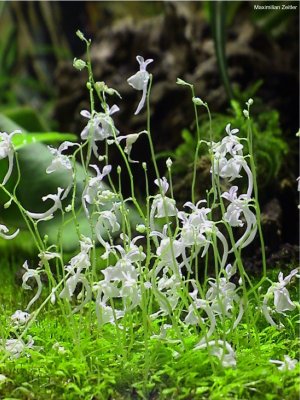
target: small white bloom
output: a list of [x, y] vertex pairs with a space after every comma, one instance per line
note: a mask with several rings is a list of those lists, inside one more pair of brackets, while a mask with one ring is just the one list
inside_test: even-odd
[[203, 349], [207, 347], [210, 349], [210, 353], [215, 356], [218, 357], [221, 362], [222, 366], [226, 368], [228, 367], [232, 368], [236, 366], [236, 358], [234, 350], [232, 348], [228, 342], [221, 340], [213, 340], [206, 343], [201, 344], [200, 346], [196, 346], [195, 349]]
[[119, 107], [117, 105], [113, 105], [111, 108], [107, 106], [107, 108], [104, 113], [98, 113], [94, 112], [93, 114], [86, 110], [82, 110], [80, 114], [86, 118], [89, 119], [88, 123], [81, 133], [81, 137], [84, 141], [90, 139], [92, 147], [94, 153], [97, 158], [99, 157], [97, 150], [96, 141], [102, 141], [110, 137], [114, 137], [118, 135], [119, 131], [115, 128], [114, 122], [111, 116], [118, 111], [119, 111]]
[[67, 353], [67, 350], [57, 342], [53, 344], [52, 348], [58, 352], [58, 354], [63, 354]]
[[143, 91], [141, 100], [135, 112], [135, 115], [137, 115], [143, 107], [146, 99], [147, 89], [149, 79], [150, 75], [149, 74], [146, 70], [147, 65], [154, 61], [151, 59], [144, 60], [144, 58], [140, 56], [137, 56], [136, 58], [140, 66], [140, 70], [135, 74], [129, 78], [127, 80], [128, 84], [137, 90], [141, 90]]
[[7, 156], [9, 165], [8, 170], [3, 180], [2, 185], [5, 185], [10, 177], [13, 169], [14, 153], [14, 148], [12, 142], [12, 137], [16, 134], [18, 134], [22, 132], [20, 130], [16, 130], [9, 134], [5, 132], [0, 132], [0, 160], [6, 158]]
[[96, 172], [96, 176], [89, 179], [87, 185], [84, 190], [82, 194], [82, 203], [87, 216], [89, 216], [88, 208], [86, 203], [91, 204], [93, 204], [97, 196], [98, 192], [103, 190], [105, 187], [104, 183], [102, 181], [104, 177], [110, 173], [112, 168], [111, 165], [107, 165], [103, 167], [102, 174], [100, 171], [97, 165], [90, 165]]
[[105, 302], [101, 301], [101, 300], [100, 296], [96, 301], [96, 306], [95, 304], [97, 320], [100, 326], [104, 325], [108, 323], [115, 324], [117, 320], [123, 317], [125, 313], [122, 310], [112, 309], [112, 307], [105, 304]]
[[225, 129], [227, 134], [230, 136], [231, 135], [237, 134], [239, 131], [239, 129], [231, 129], [231, 124], [229, 124], [231, 123], [227, 124]]
[[77, 145], [79, 144], [66, 141], [60, 145], [58, 149], [48, 146], [49, 151], [50, 151], [53, 156], [53, 159], [50, 165], [45, 171], [49, 174], [57, 171], [59, 172], [65, 170], [70, 171], [72, 170], [72, 166], [70, 160], [68, 156], [63, 154], [62, 153], [70, 147], [75, 145], [79, 146]]
[[5, 376], [6, 375], [1, 374], [0, 375], [0, 385], [6, 381], [9, 379]]
[[269, 300], [274, 296], [274, 306], [277, 313], [283, 314], [287, 311], [293, 311], [296, 307], [294, 303], [291, 301], [289, 293], [286, 287], [294, 276], [298, 276], [299, 269], [293, 269], [291, 273], [284, 278], [282, 272], [279, 273], [278, 278], [278, 282], [272, 284], [269, 288], [264, 298], [262, 308], [263, 313], [268, 322], [273, 326], [278, 327], [270, 315], [270, 311], [268, 305]]
[[62, 209], [62, 205], [61, 201], [62, 197], [62, 194], [65, 190], [59, 187], [58, 186], [58, 190], [57, 194], [50, 194], [46, 196], [42, 197], [42, 199], [44, 202], [49, 199], [53, 200], [54, 202], [53, 206], [48, 210], [43, 213], [35, 213], [27, 211], [27, 214], [32, 218], [38, 220], [42, 220], [49, 219], [53, 217], [53, 213], [59, 209]]
[[172, 328], [172, 325], [168, 324], [162, 324], [160, 328], [160, 334], [158, 335], [153, 335], [149, 338], [154, 339], [158, 339], [163, 340], [167, 338], [167, 331]]
[[41, 268], [42, 267], [49, 261], [55, 258], [60, 258], [61, 256], [60, 254], [56, 252], [45, 251], [38, 254], [38, 257], [40, 260], [38, 264]]
[[56, 288], [52, 288], [51, 292], [50, 301], [52, 305], [54, 305], [56, 301]]
[[138, 163], [138, 161], [132, 160], [130, 157], [131, 152], [133, 144], [136, 142], [140, 135], [147, 132], [148, 131], [144, 130], [138, 133], [130, 134], [126, 136], [120, 136], [117, 138], [118, 142], [119, 142], [124, 139], [126, 140], [126, 145], [124, 151], [124, 152], [128, 154], [128, 158], [129, 162], [134, 163]]
[[4, 346], [5, 350], [11, 354], [11, 358], [19, 358], [23, 352], [27, 349], [32, 349], [33, 347], [34, 341], [31, 336], [30, 337], [29, 335], [27, 344], [21, 339], [10, 339], [6, 340]]
[[30, 318], [30, 314], [28, 312], [24, 312], [20, 310], [18, 310], [11, 316], [11, 320], [13, 324], [17, 327], [26, 324]]
[[16, 230], [15, 233], [14, 233], [10, 235], [5, 234], [8, 233], [9, 229], [4, 225], [0, 225], [0, 237], [4, 238], [2, 239], [10, 240], [14, 238], [18, 235], [19, 231], [19, 229]]
[[107, 236], [107, 233], [112, 232], [116, 232], [120, 229], [120, 225], [118, 222], [116, 214], [115, 215], [114, 210], [113, 208], [110, 212], [109, 210], [100, 212], [99, 215], [95, 228], [95, 232], [98, 240], [104, 247], [105, 249], [107, 244], [103, 237]]
[[157, 249], [157, 254], [162, 260], [164, 262], [168, 264], [172, 264], [173, 262], [173, 255], [175, 259], [180, 256], [183, 250], [183, 246], [181, 242], [180, 241], [175, 239], [171, 240], [172, 239], [167, 237], [162, 240], [161, 241], [159, 246]]
[[41, 272], [37, 269], [30, 269], [26, 260], [23, 265], [23, 267], [26, 271], [23, 276], [22, 279], [23, 283], [22, 284], [22, 288], [26, 290], [32, 290], [32, 286], [27, 285], [27, 281], [31, 278], [35, 278], [37, 285], [37, 291], [35, 295], [28, 304], [26, 308], [28, 310], [34, 302], [38, 300], [41, 294], [42, 290], [42, 284], [41, 279], [39, 273]]
[[254, 240], [257, 230], [257, 223], [255, 214], [250, 210], [249, 203], [250, 199], [249, 199], [247, 194], [243, 194], [237, 197], [237, 193], [238, 187], [233, 185], [228, 192], [224, 192], [221, 196], [231, 202], [228, 207], [223, 217], [223, 219], [227, 222], [233, 227], [241, 227], [245, 225], [241, 218], [240, 218], [242, 213], [244, 217], [246, 224], [246, 229], [244, 233], [241, 238], [237, 241], [235, 245], [231, 251], [232, 252], [234, 248], [238, 248], [240, 246], [243, 248], [250, 244]]
[[176, 203], [174, 199], [165, 196], [166, 192], [168, 191], [169, 185], [166, 178], [164, 177], [161, 179], [156, 179], [154, 182], [160, 189], [162, 193], [155, 196], [153, 203], [151, 207], [151, 219], [154, 215], [156, 218], [160, 218], [168, 216], [175, 216], [177, 213]]
[[73, 171], [71, 162], [69, 156], [61, 153], [67, 149], [72, 146], [77, 146], [79, 144], [66, 141], [60, 145], [58, 149], [48, 146], [48, 148], [53, 156], [50, 166], [46, 169], [46, 173], [50, 174], [54, 172], [59, 172], [57, 173], [66, 172], [68, 175], [69, 183], [62, 198], [62, 199], [66, 198], [70, 191], [72, 187], [72, 181]]
[[283, 372], [288, 371], [294, 370], [295, 369], [297, 364], [298, 364], [298, 360], [294, 359], [291, 359], [288, 355], [284, 355], [284, 361], [274, 360], [268, 360], [272, 363], [277, 364], [279, 365], [278, 370]]

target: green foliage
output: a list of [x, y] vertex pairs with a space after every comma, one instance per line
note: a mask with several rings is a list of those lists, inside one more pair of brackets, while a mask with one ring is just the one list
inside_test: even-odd
[[[67, 187], [69, 183], [69, 178], [66, 173], [60, 173], [46, 174], [46, 169], [51, 163], [52, 157], [46, 145], [38, 142], [54, 143], [56, 144], [65, 140], [73, 141], [77, 139], [76, 135], [70, 134], [64, 134], [56, 132], [37, 132], [29, 133], [21, 126], [14, 121], [0, 113], [0, 130], [10, 132], [17, 129], [21, 129], [23, 134], [13, 136], [13, 142], [18, 150], [18, 160], [21, 171], [21, 178], [17, 188], [17, 195], [22, 201], [25, 208], [29, 210], [37, 210], [44, 206], [41, 200], [44, 195], [51, 193], [56, 193], [58, 186]], [[62, 221], [62, 217], [58, 215], [47, 224], [43, 223], [39, 224], [40, 231], [42, 235], [48, 234], [50, 243], [56, 243], [58, 235], [61, 235], [61, 239], [66, 251], [72, 251], [78, 238], [76, 232], [74, 219], [70, 217], [66, 218], [65, 225], [65, 229], [61, 227]], [[82, 214], [80, 197], [83, 189], [84, 172], [82, 166], [76, 163], [78, 196], [75, 203], [77, 207], [79, 221], [78, 223], [82, 226], [83, 232], [87, 233], [88, 225], [81, 214]], [[16, 227], [21, 227], [26, 229], [23, 219], [18, 210], [19, 209], [13, 203], [9, 208], [1, 211], [1, 219], [7, 223]], [[8, 183], [8, 187], [12, 192], [17, 180], [16, 169], [14, 172]], [[0, 160], [0, 178], [5, 175], [7, 168], [7, 160]], [[1, 192], [0, 201], [0, 205], [3, 206], [9, 199]], [[38, 119], [33, 119], [37, 125]], [[28, 195], [30, 187], [30, 196]]]
[[[261, 187], [271, 182], [276, 178], [285, 159], [288, 153], [288, 146], [283, 137], [281, 131], [278, 111], [274, 110], [270, 110], [256, 114], [252, 121], [254, 155], [257, 168], [258, 183]], [[247, 127], [247, 123], [242, 113], [242, 109], [237, 101], [232, 100], [230, 113], [229, 115], [221, 114], [213, 114], [212, 122], [213, 140], [216, 142], [220, 140], [224, 134], [224, 130], [227, 123], [230, 122], [232, 126], [240, 129], [239, 136], [246, 137]], [[175, 157], [174, 168], [174, 173], [182, 173], [186, 171], [186, 166], [193, 164], [193, 156], [197, 141], [196, 136], [186, 129], [182, 131], [183, 143], [178, 146], [174, 152], [173, 156]], [[206, 116], [201, 116], [200, 132], [201, 140], [205, 140], [209, 141], [209, 123]], [[206, 150], [204, 144], [200, 149], [200, 155], [204, 155]]]
[[[233, 336], [239, 343], [237, 350], [237, 368], [222, 369], [217, 359], [210, 360], [206, 350], [199, 351], [192, 349], [199, 339], [197, 333], [186, 332], [185, 349], [177, 342], [148, 339], [147, 350], [144, 345], [144, 333], [139, 321], [140, 317], [134, 313], [133, 317], [136, 322], [134, 331], [118, 333], [115, 327], [107, 326], [99, 333], [96, 327], [92, 307], [83, 314], [69, 318], [56, 307], [49, 305], [39, 316], [28, 332], [34, 338], [36, 347], [17, 359], [8, 359], [0, 365], [0, 373], [6, 376], [7, 380], [0, 382], [0, 398], [5, 399], [24, 399], [55, 400], [90, 399], [105, 400], [112, 398], [121, 400], [140, 399], [168, 400], [173, 399], [199, 400], [212, 399], [240, 399], [275, 400], [281, 398], [292, 400], [297, 398], [299, 379], [299, 365], [295, 370], [283, 372], [278, 370], [276, 365], [270, 363], [270, 359], [282, 360], [285, 353], [296, 359], [299, 352], [298, 343], [294, 330], [287, 324], [285, 330], [277, 330], [273, 327], [264, 325], [259, 333], [260, 349], [252, 347], [247, 325], [240, 324]], [[1, 286], [0, 291], [0, 334], [5, 338], [10, 334], [9, 327], [10, 310], [21, 308], [28, 302], [28, 294], [15, 285], [12, 272], [3, 259], [0, 271]], [[131, 345], [124, 347], [122, 341], [127, 339], [132, 335]], [[297, 317], [297, 310], [287, 318], [292, 321]], [[170, 336], [177, 334], [170, 332]]]

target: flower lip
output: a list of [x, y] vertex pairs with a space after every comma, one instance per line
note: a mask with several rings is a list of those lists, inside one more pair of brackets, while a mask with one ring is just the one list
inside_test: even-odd
[[147, 89], [149, 79], [150, 75], [149, 74], [146, 70], [147, 65], [154, 61], [151, 59], [144, 60], [145, 59], [141, 56], [137, 56], [136, 58], [140, 66], [140, 67], [139, 71], [129, 78], [127, 80], [128, 84], [134, 88], [136, 90], [143, 90], [142, 97], [137, 108], [135, 112], [135, 116], [136, 115], [140, 112], [144, 105], [146, 99]]

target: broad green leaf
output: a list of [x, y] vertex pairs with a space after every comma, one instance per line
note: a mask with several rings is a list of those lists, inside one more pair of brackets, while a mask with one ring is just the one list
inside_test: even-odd
[[34, 109], [30, 107], [17, 107], [15, 108], [11, 108], [2, 110], [2, 114], [15, 122], [24, 129], [29, 132], [39, 132], [48, 131], [49, 127], [39, 113]]
[[0, 113], [0, 131], [4, 131], [8, 133], [9, 133], [15, 130], [20, 130], [24, 133], [28, 132], [24, 129], [24, 128], [14, 121], [6, 116], [2, 113]]
[[78, 137], [74, 134], [68, 133], [50, 132], [40, 133], [41, 132], [35, 133], [36, 132], [32, 133], [29, 133], [17, 135], [13, 136], [13, 144], [15, 149], [18, 149], [30, 144], [38, 142], [53, 143], [61, 142], [66, 141], [76, 141]]

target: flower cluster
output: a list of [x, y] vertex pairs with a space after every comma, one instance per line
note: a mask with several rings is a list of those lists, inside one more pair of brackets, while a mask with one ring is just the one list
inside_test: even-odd
[[[140, 207], [135, 197], [133, 181], [131, 197], [125, 200], [121, 192], [115, 188], [110, 175], [113, 168], [109, 163], [108, 145], [116, 145], [124, 160], [131, 180], [132, 174], [132, 163], [138, 162], [131, 159], [132, 148], [141, 134], [151, 135], [147, 130], [122, 136], [114, 124], [113, 115], [120, 109], [116, 104], [111, 107], [107, 104], [105, 95], [118, 93], [101, 82], [96, 82], [94, 89], [99, 94], [102, 108], [101, 112], [82, 110], [81, 115], [89, 121], [80, 134], [83, 144], [64, 142], [58, 148], [48, 147], [53, 159], [46, 170], [47, 174], [64, 172], [68, 178], [67, 184], [57, 188], [57, 193], [44, 196], [43, 201], [53, 200], [53, 205], [43, 212], [34, 212], [21, 209], [29, 225], [36, 231], [38, 221], [52, 219], [55, 213], [71, 210], [78, 197], [83, 216], [90, 225], [90, 234], [84, 236], [79, 234], [78, 252], [65, 263], [60, 243], [50, 246], [38, 236], [37, 242], [39, 249], [39, 265], [37, 269], [29, 268], [27, 260], [24, 264], [23, 289], [34, 290], [31, 280], [35, 281], [36, 290], [25, 311], [17, 310], [11, 317], [11, 325], [16, 330], [28, 327], [34, 319], [28, 311], [40, 298], [42, 291], [41, 273], [46, 271], [51, 285], [49, 299], [51, 303], [69, 303], [73, 313], [84, 312], [87, 305], [93, 304], [99, 327], [109, 323], [123, 329], [127, 318], [135, 313], [146, 315], [147, 324], [155, 319], [160, 328], [160, 334], [153, 333], [150, 338], [167, 340], [172, 322], [198, 332], [199, 337], [194, 347], [197, 351], [206, 351], [225, 367], [236, 367], [236, 357], [231, 332], [235, 330], [247, 312], [245, 276], [240, 258], [241, 250], [253, 242], [257, 232], [257, 199], [253, 198], [254, 186], [253, 172], [246, 161], [252, 154], [244, 155], [243, 139], [238, 136], [239, 130], [229, 125], [225, 126], [226, 135], [220, 142], [209, 142], [212, 181], [215, 189], [213, 203], [209, 198], [195, 202], [186, 202], [181, 210], [173, 196], [171, 175], [172, 161], [167, 159], [168, 178], [157, 176], [154, 182], [158, 192], [147, 197], [144, 207]], [[272, 325], [278, 327], [270, 313], [284, 314], [295, 309], [296, 305], [291, 299], [287, 287], [298, 274], [296, 269], [284, 278], [280, 272], [277, 283], [272, 283], [263, 299], [261, 308], [266, 319]], [[128, 79], [129, 85], [143, 93], [135, 114], [139, 113], [144, 106], [152, 78], [145, 68], [154, 60], [136, 56], [140, 67], [139, 71]], [[75, 154], [68, 154], [74, 147], [82, 153], [86, 147], [88, 153], [84, 167], [86, 174], [81, 193], [74, 191], [72, 204], [64, 208], [75, 179]], [[7, 183], [13, 167], [14, 150], [11, 140], [16, 131], [10, 134], [0, 133], [0, 159], [8, 158], [9, 167], [1, 186]], [[33, 341], [30, 337], [27, 344], [21, 339], [9, 339], [1, 346], [13, 357], [18, 357], [27, 348], [33, 348]], [[63, 276], [58, 285], [53, 277], [49, 264], [55, 261], [62, 267]], [[135, 234], [130, 220], [130, 206], [136, 208], [140, 215]], [[280, 364], [281, 370], [294, 368], [295, 362], [286, 356], [284, 362], [270, 360]], [[10, 235], [6, 225], [0, 225], [0, 236], [6, 239], [13, 239], [20, 230]], [[245, 192], [235, 183], [241, 178], [247, 183]], [[207, 105], [201, 99], [193, 97], [195, 106]], [[104, 250], [101, 259], [95, 249], [96, 244]], [[54, 348], [61, 354], [66, 350], [57, 343]], [[105, 141], [105, 154], [100, 156], [98, 151]], [[86, 63], [74, 62], [78, 68], [85, 68]], [[204, 282], [199, 281], [203, 270], [205, 275]], [[213, 267], [214, 277], [208, 276]], [[272, 298], [274, 302], [272, 309], [269, 304]], [[97, 268], [100, 260], [102, 264], [102, 269]], [[94, 154], [96, 161], [90, 163]], [[190, 85], [181, 80], [180, 84]]]

